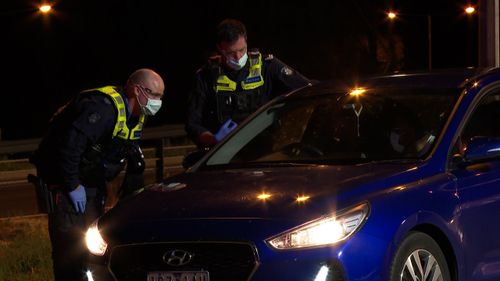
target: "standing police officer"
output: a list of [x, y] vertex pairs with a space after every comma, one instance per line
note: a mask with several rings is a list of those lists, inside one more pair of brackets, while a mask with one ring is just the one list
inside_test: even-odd
[[271, 55], [263, 56], [256, 48], [247, 52], [247, 36], [244, 24], [234, 19], [226, 19], [217, 26], [217, 48], [219, 55], [210, 58], [208, 63], [197, 72], [195, 85], [189, 100], [186, 130], [191, 139], [200, 146], [205, 147], [213, 146], [232, 130], [244, 119], [272, 98], [286, 92], [310, 84], [309, 80]]
[[103, 212], [105, 197], [106, 183], [116, 177], [123, 168], [127, 166], [123, 187], [129, 188], [124, 192], [130, 192], [134, 189], [142, 187], [144, 166], [143, 156], [138, 144], [146, 117], [154, 114], [160, 109], [165, 83], [157, 73], [149, 69], [139, 69], [130, 75], [123, 89], [109, 86], [83, 91], [58, 111], [53, 117], [47, 134], [41, 142], [33, 160], [37, 167], [38, 176], [45, 182], [49, 189], [54, 203], [49, 214], [49, 230], [52, 246], [52, 255], [55, 280], [83, 280], [86, 255], [84, 244], [84, 232], [89, 224]]

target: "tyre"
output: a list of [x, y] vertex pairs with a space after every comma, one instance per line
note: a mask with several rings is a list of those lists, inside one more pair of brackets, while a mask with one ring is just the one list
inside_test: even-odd
[[390, 273], [390, 281], [451, 281], [450, 272], [447, 262], [443, 253], [436, 241], [426, 234], [419, 232], [410, 232], [400, 245], [393, 260]]

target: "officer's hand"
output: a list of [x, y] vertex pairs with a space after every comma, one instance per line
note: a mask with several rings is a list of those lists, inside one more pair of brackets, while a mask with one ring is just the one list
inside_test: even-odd
[[85, 211], [86, 201], [86, 193], [85, 188], [83, 185], [79, 185], [76, 189], [70, 192], [69, 191], [69, 196], [72, 202], [77, 213], [82, 213], [82, 215]]
[[233, 130], [239, 125], [230, 119], [228, 119], [220, 128], [216, 134], [214, 135], [215, 139], [219, 142]]

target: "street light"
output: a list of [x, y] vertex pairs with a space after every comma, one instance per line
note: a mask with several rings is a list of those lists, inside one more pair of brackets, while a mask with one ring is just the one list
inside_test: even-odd
[[[430, 72], [432, 69], [432, 18], [430, 14], [402, 14], [400, 15], [407, 16], [419, 16], [424, 17], [424, 15], [427, 19], [427, 26], [428, 46], [428, 68]], [[463, 8], [464, 13], [468, 16], [472, 16], [476, 14], [477, 14], [477, 12], [476, 8], [472, 5], [468, 5], [464, 7]], [[393, 11], [389, 11], [385, 14], [387, 14], [387, 18], [392, 21], [396, 20], [399, 16], [398, 12]], [[479, 58], [479, 46], [478, 48], [478, 56]], [[479, 59], [478, 58], [478, 63], [479, 63]], [[478, 41], [479, 43], [479, 38]]]
[[466, 13], [470, 15], [471, 14], [475, 13], [476, 10], [475, 9], [473, 6], [468, 6], [464, 9]]
[[[404, 14], [402, 15], [411, 16], [426, 16], [427, 18], [427, 25], [428, 45], [428, 70], [431, 71], [432, 69], [432, 19], [430, 14], [425, 15], [409, 14]], [[390, 11], [386, 13], [389, 20], [394, 21], [398, 17], [398, 13], [397, 13], [393, 11]]]
[[392, 20], [396, 18], [397, 17], [397, 13], [393, 12], [391, 12], [391, 11], [387, 13], [388, 18]]
[[[465, 7], [464, 6], [464, 11], [467, 17], [471, 20], [472, 20], [474, 15], [478, 12], [477, 11], [474, 6], [470, 5], [469, 5]], [[477, 63], [479, 67], [480, 61], [480, 39], [479, 32], [480, 34], [479, 28], [480, 30], [479, 23], [478, 21], [477, 34], [477, 40], [476, 38], [477, 44]], [[471, 22], [473, 21], [469, 21]]]
[[49, 13], [52, 9], [52, 6], [48, 4], [43, 4], [39, 6], [39, 10], [40, 12], [45, 14]]

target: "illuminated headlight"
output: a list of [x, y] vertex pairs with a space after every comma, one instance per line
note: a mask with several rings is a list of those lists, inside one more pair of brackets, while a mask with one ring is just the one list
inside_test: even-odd
[[369, 211], [368, 203], [364, 203], [355, 207], [338, 213], [333, 215], [325, 216], [287, 231], [265, 241], [274, 248], [280, 250], [322, 246], [329, 245], [345, 240], [351, 235], [362, 225], [366, 218]]
[[87, 231], [85, 236], [86, 244], [88, 249], [92, 254], [100, 256], [104, 255], [105, 252], [108, 244], [104, 240], [101, 235], [98, 229], [97, 221], [94, 221], [89, 227]]

